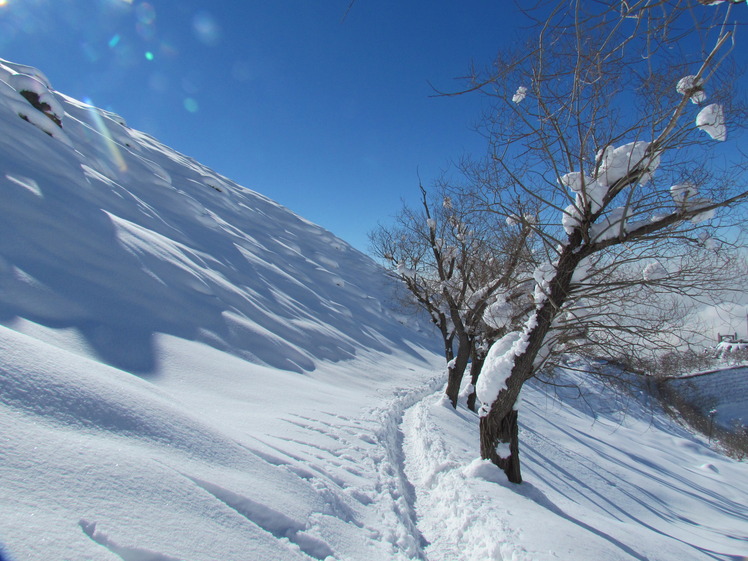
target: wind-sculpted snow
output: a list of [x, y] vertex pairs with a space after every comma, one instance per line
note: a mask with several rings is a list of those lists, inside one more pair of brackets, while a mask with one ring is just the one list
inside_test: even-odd
[[381, 305], [392, 301], [384, 274], [372, 261], [335, 236], [260, 195], [243, 188], [142, 133], [127, 128], [120, 117], [55, 93], [65, 111], [63, 130], [72, 148], [18, 117], [17, 104], [25, 103], [29, 112], [38, 112], [8, 84], [0, 81], [0, 120], [4, 133], [0, 139], [0, 317], [7, 322], [18, 316], [53, 327], [74, 327], [103, 360], [115, 366], [147, 374], [156, 370], [153, 335], [160, 332], [201, 341], [259, 363], [301, 372], [313, 370], [319, 360], [349, 360], [360, 348], [407, 350], [417, 338]]

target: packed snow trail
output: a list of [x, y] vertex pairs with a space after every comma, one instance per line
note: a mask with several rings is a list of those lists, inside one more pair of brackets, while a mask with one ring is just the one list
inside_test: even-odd
[[626, 561], [738, 560], [748, 555], [748, 466], [711, 451], [704, 440], [690, 434], [664, 415], [655, 403], [649, 403], [645, 392], [612, 391], [610, 387], [570, 371], [561, 371], [557, 390], [533, 384], [523, 390], [524, 397], [520, 411], [520, 439], [525, 483], [513, 486], [495, 466], [478, 458], [478, 418], [461, 403], [455, 411], [439, 392], [405, 412], [403, 423], [406, 474], [415, 486], [418, 526], [429, 544], [424, 551], [430, 561], [459, 561], [490, 560], [537, 561], [572, 559]]

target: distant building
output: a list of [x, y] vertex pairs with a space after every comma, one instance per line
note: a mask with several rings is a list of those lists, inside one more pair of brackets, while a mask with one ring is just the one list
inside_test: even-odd
[[748, 350], [748, 340], [738, 338], [737, 333], [732, 334], [718, 334], [718, 342], [716, 348], [719, 353], [721, 353]]

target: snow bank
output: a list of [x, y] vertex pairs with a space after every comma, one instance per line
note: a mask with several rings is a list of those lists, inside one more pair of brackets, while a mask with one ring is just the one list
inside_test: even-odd
[[[236, 184], [138, 131], [128, 129], [120, 117], [55, 93], [65, 115], [64, 132], [5, 83], [0, 83], [0, 119], [5, 133], [0, 139], [0, 195], [4, 202], [0, 214], [0, 317], [21, 317], [52, 326], [73, 328], [83, 335], [96, 357], [116, 367], [148, 374], [156, 365], [151, 341], [157, 332], [195, 339], [258, 363], [299, 372], [313, 370], [319, 361], [351, 359], [359, 349], [408, 349], [425, 344], [425, 338], [409, 329], [395, 311], [386, 311], [379, 303], [391, 300], [393, 284], [374, 262], [328, 232], [262, 196]], [[35, 119], [67, 136], [74, 151], [19, 118], [16, 107], [20, 102]], [[47, 86], [38, 74], [23, 74], [23, 83], [33, 83], [40, 92]]]

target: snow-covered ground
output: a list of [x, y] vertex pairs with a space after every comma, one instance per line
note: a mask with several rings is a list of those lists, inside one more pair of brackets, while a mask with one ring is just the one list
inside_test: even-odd
[[533, 384], [524, 389], [520, 415], [520, 448], [525, 482], [518, 486], [507, 483], [489, 463], [476, 459], [475, 444], [478, 438], [477, 416], [462, 406], [455, 413], [438, 394], [420, 402], [405, 414], [406, 473], [416, 489], [416, 510], [424, 537], [431, 545], [425, 549], [428, 560], [631, 560], [684, 560], [741, 559], [748, 554], [748, 467], [711, 451], [705, 441], [680, 428], [641, 392], [621, 391], [588, 379], [573, 370], [561, 370], [555, 387]]
[[[568, 389], [552, 396], [536, 386], [525, 391], [521, 419], [525, 484], [509, 486], [494, 468], [477, 460], [477, 418], [463, 407], [454, 412], [440, 398], [444, 370], [427, 328], [399, 308], [387, 276], [369, 259], [332, 234], [125, 125], [122, 118], [56, 93], [39, 71], [5, 62], [0, 68], [0, 440], [0, 557], [14, 560], [234, 561], [255, 560], [462, 560], [738, 559], [748, 552], [748, 466], [717, 455], [636, 396], [624, 399], [566, 371], [561, 380], [581, 383], [585, 399]], [[62, 130], [19, 92], [28, 87], [62, 120]]]

